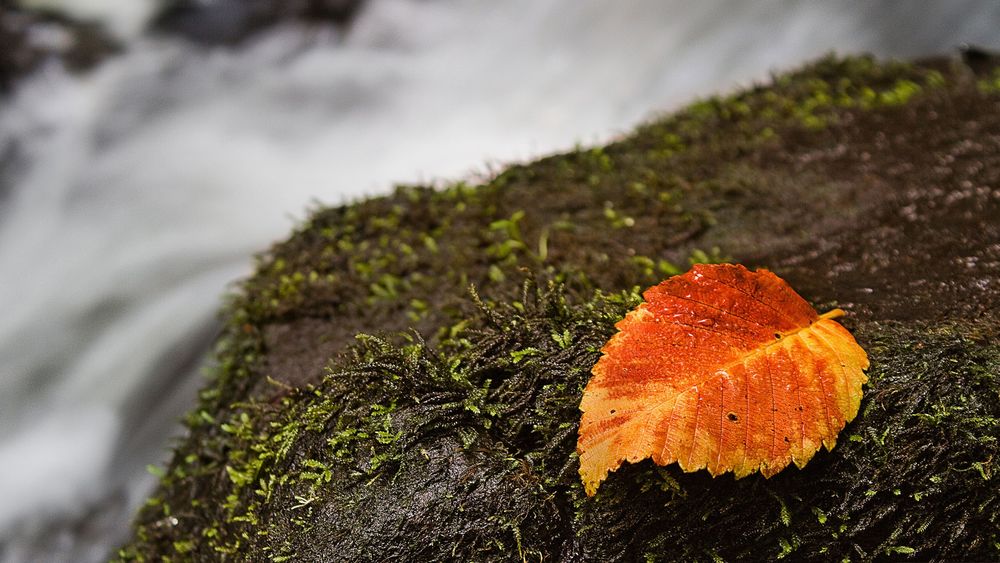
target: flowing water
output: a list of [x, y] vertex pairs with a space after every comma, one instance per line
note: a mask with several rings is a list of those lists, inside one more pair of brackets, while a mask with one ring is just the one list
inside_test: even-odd
[[235, 48], [206, 48], [143, 30], [156, 5], [152, 0], [22, 0], [22, 4], [60, 9], [79, 17], [102, 19], [126, 49], [85, 75], [69, 75], [55, 62], [20, 82], [16, 91], [0, 104], [0, 441], [0, 560], [100, 560], [127, 531], [127, 519], [153, 483], [144, 466], [163, 462], [179, 416], [193, 403], [199, 368], [216, 330], [215, 313], [229, 284], [251, 271], [251, 255], [284, 235], [315, 201], [334, 204], [389, 190], [393, 182], [435, 181], [472, 175], [555, 150], [610, 140], [640, 121], [700, 95], [729, 90], [834, 50], [903, 57], [949, 52], [965, 42], [1000, 48], [1000, 5], [994, 1], [792, 2], [533, 0], [369, 0], [349, 29], [280, 25]]

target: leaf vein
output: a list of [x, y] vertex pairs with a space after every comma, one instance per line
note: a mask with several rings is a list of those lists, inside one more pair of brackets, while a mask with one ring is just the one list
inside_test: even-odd
[[733, 289], [747, 296], [752, 300], [760, 303], [766, 306], [792, 324], [797, 324], [797, 322], [788, 315], [788, 313], [781, 311], [759, 297], [751, 293], [746, 291], [739, 287], [728, 283], [718, 278], [703, 274], [706, 278], [726, 287]]
[[741, 316], [721, 308], [717, 307], [696, 299], [679, 295], [669, 294], [663, 294], [665, 297], [678, 299], [687, 301], [698, 304], [742, 320], [759, 327], [769, 329], [770, 327], [759, 322]]

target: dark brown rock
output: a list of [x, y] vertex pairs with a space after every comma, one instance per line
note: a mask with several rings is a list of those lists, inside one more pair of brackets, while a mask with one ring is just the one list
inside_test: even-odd
[[[606, 147], [576, 151], [511, 168], [475, 188], [460, 183], [441, 190], [403, 186], [392, 195], [319, 211], [286, 241], [271, 249], [230, 307], [228, 328], [218, 353], [220, 364], [158, 493], [138, 517], [135, 540], [121, 551], [122, 559], [189, 558], [339, 560], [862, 560], [993, 560], [1000, 557], [1000, 490], [996, 485], [1000, 440], [1000, 88], [995, 71], [977, 74], [957, 62], [934, 60], [915, 65], [829, 58], [764, 87], [696, 103]], [[695, 261], [721, 260], [772, 268], [818, 308], [838, 307], [873, 363], [860, 414], [841, 434], [836, 448], [768, 480], [683, 472], [646, 461], [615, 471], [592, 499], [583, 494], [575, 452], [580, 393], [615, 322], [640, 299], [639, 291]]]
[[0, 7], [0, 92], [10, 91], [17, 79], [34, 70], [45, 61], [52, 59], [60, 60], [68, 68], [74, 71], [87, 71], [105, 58], [119, 50], [119, 45], [98, 25], [85, 22], [75, 22], [57, 14], [44, 12], [34, 12], [11, 7]]
[[326, 25], [345, 26], [349, 24], [363, 4], [362, 0], [219, 0], [209, 3], [198, 2], [194, 0], [178, 0], [169, 5], [153, 24], [154, 30], [184, 37], [194, 42], [205, 45], [234, 45], [265, 29], [291, 21]]

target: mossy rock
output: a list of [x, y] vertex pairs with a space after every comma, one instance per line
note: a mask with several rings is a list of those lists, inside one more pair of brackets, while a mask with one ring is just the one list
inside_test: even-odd
[[[228, 328], [217, 349], [218, 365], [157, 492], [137, 517], [134, 539], [119, 552], [123, 560], [759, 560], [1000, 559], [1000, 490], [997, 485], [1000, 426], [1000, 77], [988, 68], [982, 75], [944, 59], [911, 64], [828, 58], [765, 86], [695, 104], [601, 149], [583, 149], [510, 168], [479, 186], [401, 187], [392, 195], [317, 211], [289, 240], [272, 248], [227, 307]], [[756, 474], [740, 480], [643, 462], [618, 469], [590, 499], [580, 483], [575, 448], [581, 391], [616, 321], [639, 302], [642, 289], [697, 262], [726, 260], [773, 269], [820, 309], [838, 306], [872, 363], [861, 411], [841, 434], [837, 447], [767, 480]]]

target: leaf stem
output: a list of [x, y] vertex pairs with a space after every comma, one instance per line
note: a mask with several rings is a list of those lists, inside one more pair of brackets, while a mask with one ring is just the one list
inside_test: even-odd
[[839, 308], [834, 309], [829, 311], [819, 316], [819, 319], [833, 319], [841, 317], [846, 315], [846, 312]]

